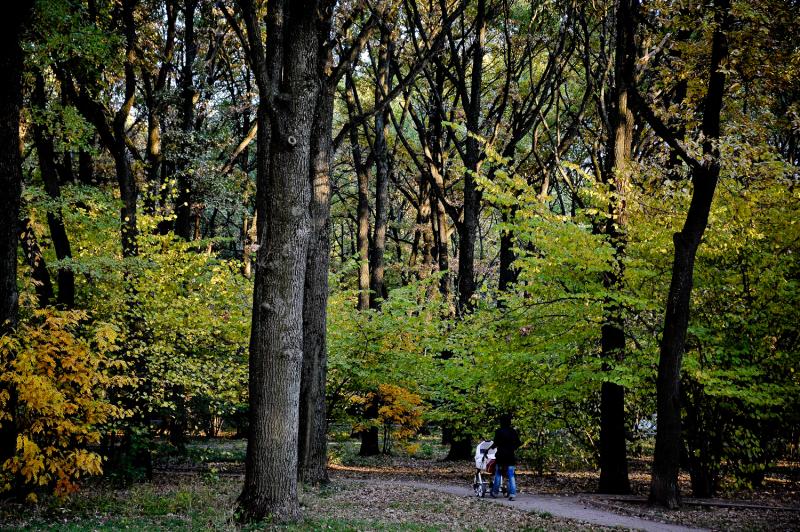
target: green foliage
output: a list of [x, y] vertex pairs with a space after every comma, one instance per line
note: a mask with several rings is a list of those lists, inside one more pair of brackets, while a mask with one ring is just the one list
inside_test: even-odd
[[[71, 240], [74, 255], [68, 261], [57, 261], [50, 248], [45, 253], [48, 266], [54, 272], [60, 266], [67, 266], [76, 273], [78, 304], [96, 319], [112, 324], [118, 330], [127, 360], [144, 360], [151, 373], [156, 376], [147, 390], [140, 388], [136, 393], [143, 395], [149, 410], [147, 417], [189, 416], [190, 429], [206, 425], [199, 416], [218, 416], [231, 414], [246, 401], [246, 348], [249, 338], [251, 295], [251, 281], [242, 276], [238, 261], [221, 259], [207, 252], [207, 243], [203, 241], [188, 243], [169, 235], [157, 235], [154, 230], [159, 218], [140, 216], [139, 256], [123, 260], [119, 246], [119, 218], [115, 200], [110, 193], [98, 188], [67, 186], [62, 189], [62, 197], [56, 202], [35, 186], [27, 188], [25, 193], [33, 226], [37, 231], [46, 232], [45, 210], [61, 209]], [[178, 411], [179, 405], [194, 400], [204, 411]], [[132, 283], [132, 291], [125, 291], [126, 276]]]

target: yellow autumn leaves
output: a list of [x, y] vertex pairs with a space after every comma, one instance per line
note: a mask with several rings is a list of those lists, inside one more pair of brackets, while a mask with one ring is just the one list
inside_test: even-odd
[[[119, 363], [108, 358], [107, 354], [115, 348], [116, 332], [107, 324], [90, 324], [84, 311], [61, 311], [49, 308], [41, 310], [33, 310], [13, 335], [0, 337], [0, 423], [15, 423], [18, 432], [15, 455], [0, 465], [0, 493], [22, 485], [30, 501], [36, 501], [36, 490], [46, 487], [58, 496], [65, 496], [77, 490], [77, 481], [83, 476], [102, 474], [102, 458], [93, 447], [100, 443], [102, 425], [130, 414], [109, 401], [108, 391], [129, 384], [130, 379], [121, 374]], [[88, 328], [94, 334], [86, 334]]]

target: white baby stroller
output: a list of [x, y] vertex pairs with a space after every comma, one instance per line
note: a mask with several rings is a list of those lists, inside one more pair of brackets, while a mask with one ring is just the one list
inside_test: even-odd
[[[477, 446], [475, 454], [475, 463], [476, 469], [473, 481], [473, 488], [477, 497], [485, 497], [487, 492], [491, 492], [495, 475], [495, 467], [497, 467], [495, 461], [496, 449], [491, 448], [493, 441], [483, 441]], [[507, 492], [504, 480], [502, 476], [501, 481], [500, 491], [505, 497]]]

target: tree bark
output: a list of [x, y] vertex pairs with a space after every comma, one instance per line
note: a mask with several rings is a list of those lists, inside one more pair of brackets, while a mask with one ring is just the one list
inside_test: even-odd
[[660, 350], [657, 384], [657, 434], [649, 497], [649, 502], [671, 508], [681, 505], [678, 478], [682, 440], [681, 429], [680, 374], [689, 318], [694, 265], [696, 253], [708, 223], [709, 214], [720, 172], [719, 152], [714, 143], [720, 137], [720, 121], [726, 82], [725, 73], [719, 69], [728, 56], [727, 31], [731, 24], [730, 0], [716, 0], [714, 8], [715, 28], [712, 36], [709, 81], [702, 109], [703, 113], [701, 128], [704, 140], [702, 162], [693, 166], [692, 176], [693, 186], [692, 197], [683, 228], [673, 235], [674, 253], [671, 282], [667, 298], [663, 333]]
[[[611, 91], [611, 130], [608, 135], [606, 150], [606, 166], [603, 170], [603, 180], [609, 187], [608, 217], [600, 223], [599, 231], [607, 236], [614, 250], [613, 256], [603, 277], [603, 287], [609, 293], [620, 293], [623, 289], [623, 277], [626, 242], [626, 198], [628, 187], [628, 162], [631, 155], [634, 121], [633, 114], [628, 104], [630, 87], [634, 81], [634, 68], [636, 51], [634, 39], [634, 19], [638, 0], [619, 0], [616, 13], [614, 85]], [[600, 493], [626, 494], [630, 492], [627, 461], [625, 432], [624, 387], [611, 381], [603, 381], [601, 387], [599, 459], [601, 469], [598, 489]], [[601, 328], [601, 355], [604, 371], [610, 371], [614, 363], [624, 361], [626, 339], [621, 306], [609, 294], [604, 301], [604, 322]]]
[[[516, 257], [513, 248], [513, 232], [509, 230], [503, 230], [501, 236], [500, 244], [499, 283], [498, 289], [502, 292], [506, 291], [517, 281], [517, 271], [512, 265]], [[507, 223], [515, 217], [515, 208], [510, 211], [501, 213], [501, 219], [503, 223]]]
[[[325, 77], [319, 92], [312, 130], [311, 143], [311, 167], [310, 178], [312, 198], [310, 203], [311, 233], [306, 261], [306, 276], [303, 309], [303, 364], [300, 397], [298, 479], [303, 483], [318, 484], [327, 482], [327, 417], [326, 388], [327, 366], [327, 317], [328, 277], [330, 257], [330, 201], [331, 197], [330, 168], [332, 153], [332, 128], [335, 88], [329, 79]], [[320, 22], [318, 41], [323, 45], [328, 41], [331, 30], [330, 20]], [[323, 76], [331, 60], [328, 53], [321, 49], [320, 56], [319, 76]]]
[[[24, 29], [33, 4], [31, 0], [24, 0], [6, 12], [0, 24], [0, 69], [4, 74], [4, 81], [0, 85], [0, 191], [0, 278], [0, 336], [12, 333], [18, 325], [17, 254], [22, 180], [20, 130], [20, 111], [22, 104], [23, 51], [21, 46]], [[17, 436], [16, 419], [3, 420], [0, 426], [0, 464], [15, 454]], [[9, 391], [9, 397], [4, 410], [13, 413], [16, 409], [16, 392], [12, 387]]]
[[[38, 154], [38, 158], [41, 177], [46, 191], [51, 198], [57, 200], [60, 196], [60, 185], [55, 164], [55, 152], [53, 143], [42, 124], [34, 123], [33, 128], [34, 141]], [[71, 248], [60, 210], [57, 212], [47, 211], [47, 218], [51, 236], [57, 257], [59, 261], [71, 258]], [[68, 267], [60, 266], [58, 270], [58, 291], [57, 302], [60, 306], [71, 309], [74, 305], [75, 286], [74, 273]], [[34, 90], [31, 96], [32, 104], [43, 111], [47, 105], [44, 79], [42, 73], [36, 71]]]
[[[357, 247], [359, 264], [358, 275], [358, 310], [365, 310], [369, 308], [370, 302], [370, 269], [369, 252], [370, 248], [369, 235], [370, 224], [369, 219], [370, 214], [369, 197], [369, 171], [363, 160], [356, 126], [350, 128], [349, 132], [353, 161], [357, 177], [358, 189], [357, 224]], [[348, 73], [346, 77], [347, 88], [346, 97], [348, 112], [352, 118], [358, 114], [356, 106], [355, 95], [356, 90], [352, 76]]]
[[480, 142], [475, 136], [480, 133], [481, 95], [481, 87], [483, 80], [483, 59], [485, 51], [486, 27], [486, 13], [485, 0], [478, 0], [475, 18], [475, 30], [476, 34], [473, 52], [469, 99], [465, 101], [466, 121], [467, 131], [471, 134], [466, 141], [463, 211], [463, 222], [457, 226], [459, 233], [458, 312], [463, 315], [473, 307], [472, 298], [476, 290], [475, 275], [475, 247], [478, 229], [481, 194], [476, 184], [476, 178], [480, 169], [482, 148]]
[[269, 3], [267, 17], [267, 50], [263, 52], [255, 6], [248, 0], [239, 2], [247, 27], [252, 65], [258, 72], [260, 98], [259, 109], [269, 108], [269, 168], [258, 168], [258, 188], [266, 190], [267, 211], [258, 211], [260, 234], [256, 276], [258, 287], [254, 295], [254, 308], [258, 308], [250, 356], [250, 435], [248, 443], [244, 489], [239, 500], [242, 520], [257, 521], [271, 515], [278, 520], [296, 520], [299, 516], [297, 488], [299, 401], [304, 342], [303, 322], [306, 272], [311, 224], [309, 206], [312, 196], [310, 182], [311, 131], [314, 120], [319, 87], [318, 68], [317, 2], [288, 2], [276, 0]]
[[92, 185], [94, 180], [94, 167], [92, 155], [88, 152], [84, 150], [80, 150], [78, 158], [78, 179], [81, 184], [88, 185]]
[[132, 257], [138, 255], [137, 235], [137, 210], [138, 188], [131, 169], [130, 156], [128, 152], [126, 125], [136, 94], [136, 77], [134, 68], [136, 57], [134, 9], [136, 0], [124, 0], [122, 4], [122, 19], [126, 41], [126, 51], [124, 67], [125, 77], [125, 87], [124, 100], [122, 105], [113, 118], [113, 143], [109, 147], [114, 159], [116, 175], [123, 205], [120, 212], [122, 249], [124, 257]]
[[[194, 20], [198, 0], [185, 0], [184, 9], [184, 63], [182, 68], [181, 87], [181, 128], [183, 135], [184, 150], [188, 151], [194, 124], [194, 111], [196, 92], [193, 82], [193, 74], [194, 64], [197, 54], [197, 44], [195, 39]], [[188, 241], [193, 239], [192, 214], [192, 183], [188, 173], [189, 161], [184, 153], [180, 158], [180, 162], [177, 174], [178, 190], [176, 198], [176, 210], [175, 231], [176, 235]]]
[[[389, 202], [388, 191], [390, 166], [387, 145], [389, 107], [387, 106], [375, 116], [375, 127], [374, 154], [376, 169], [375, 220], [369, 264], [370, 274], [370, 308], [378, 309], [384, 294], [384, 260], [388, 219]], [[378, 65], [378, 72], [375, 90], [375, 102], [381, 101], [386, 98], [390, 90], [389, 64], [392, 51], [391, 34], [389, 28], [383, 26], [381, 32]]]

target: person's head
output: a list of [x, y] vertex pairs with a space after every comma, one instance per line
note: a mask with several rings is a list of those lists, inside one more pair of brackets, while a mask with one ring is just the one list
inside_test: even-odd
[[503, 414], [500, 418], [500, 426], [503, 428], [510, 428], [512, 424], [512, 415], [509, 413], [505, 413], [507, 414]]

